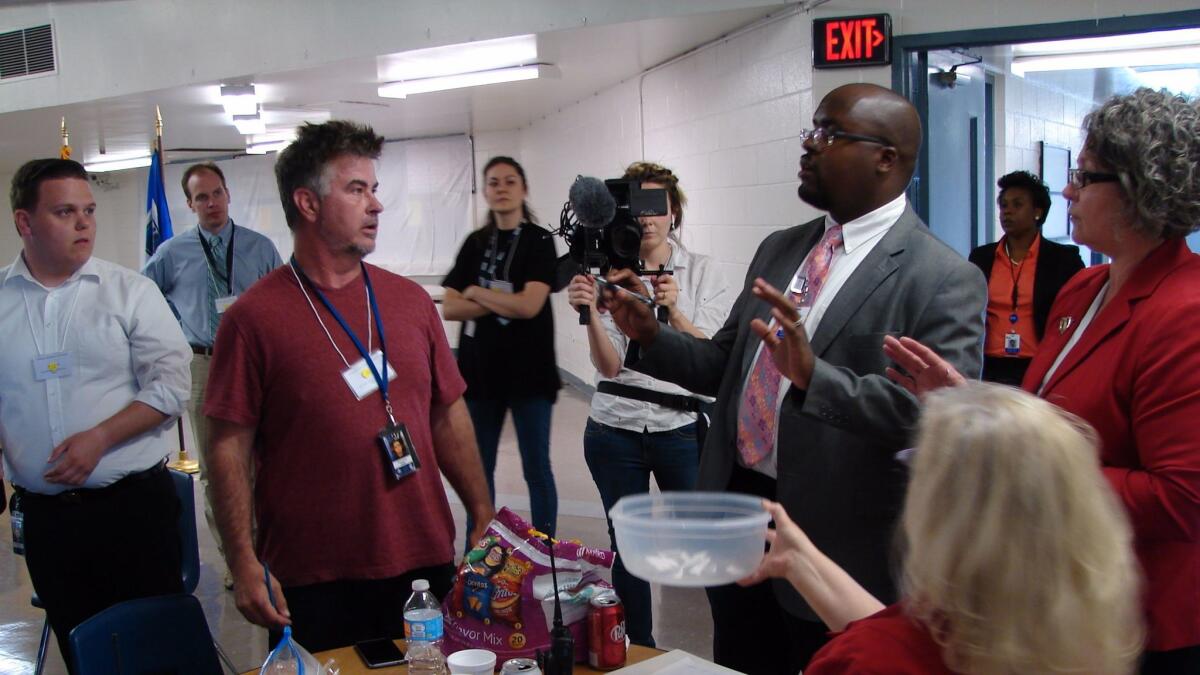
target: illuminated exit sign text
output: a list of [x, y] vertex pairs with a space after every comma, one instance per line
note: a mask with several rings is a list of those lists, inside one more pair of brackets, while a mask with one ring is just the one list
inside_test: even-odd
[[813, 20], [814, 68], [821, 68], [891, 64], [891, 23], [889, 14], [872, 15], [838, 18], [817, 19]]

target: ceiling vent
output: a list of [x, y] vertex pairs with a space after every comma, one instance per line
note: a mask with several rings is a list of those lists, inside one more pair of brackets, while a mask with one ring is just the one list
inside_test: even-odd
[[57, 72], [52, 29], [50, 24], [0, 33], [0, 82], [20, 78]]

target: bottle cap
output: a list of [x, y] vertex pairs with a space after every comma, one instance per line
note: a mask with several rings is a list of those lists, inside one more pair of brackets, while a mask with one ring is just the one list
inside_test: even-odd
[[421, 592], [429, 590], [429, 584], [428, 580], [422, 579], [417, 579], [412, 582], [411, 587], [413, 591], [417, 592]]

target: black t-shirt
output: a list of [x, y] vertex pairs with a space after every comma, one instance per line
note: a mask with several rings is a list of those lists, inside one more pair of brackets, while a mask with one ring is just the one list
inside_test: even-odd
[[[474, 336], [468, 336], [466, 321], [461, 331], [458, 352], [459, 368], [468, 385], [465, 397], [480, 399], [505, 399], [535, 395], [555, 398], [561, 385], [554, 350], [553, 312], [548, 300], [532, 319], [505, 319], [493, 314], [474, 320]], [[444, 279], [442, 286], [462, 292], [470, 285], [486, 286], [492, 280], [512, 283], [512, 292], [520, 293], [528, 281], [541, 282], [553, 287], [557, 256], [551, 234], [545, 229], [530, 223], [523, 223], [517, 231], [505, 231], [486, 226], [468, 236], [459, 252], [454, 266]]]

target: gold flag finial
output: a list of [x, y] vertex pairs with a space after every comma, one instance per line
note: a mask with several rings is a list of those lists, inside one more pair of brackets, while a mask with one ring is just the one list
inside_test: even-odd
[[69, 136], [65, 120], [65, 116], [62, 116], [60, 124], [61, 138], [60, 159], [70, 159], [71, 155], [71, 150], [69, 142]]

